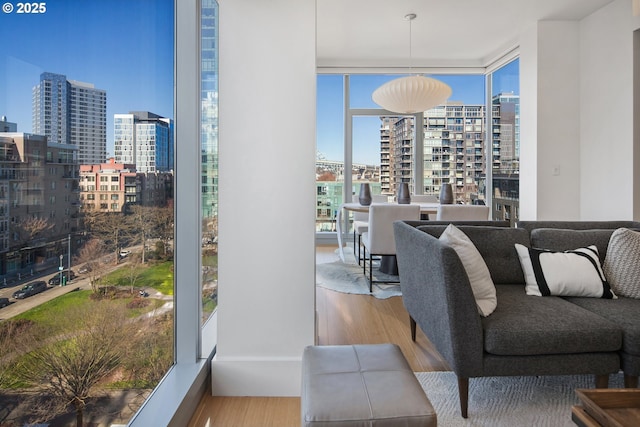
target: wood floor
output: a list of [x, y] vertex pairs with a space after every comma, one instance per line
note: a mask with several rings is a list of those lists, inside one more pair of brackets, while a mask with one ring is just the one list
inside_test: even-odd
[[[318, 344], [323, 345], [392, 343], [398, 344], [414, 371], [430, 371], [447, 370], [446, 364], [420, 330], [415, 343], [411, 341], [408, 315], [402, 303], [401, 296], [380, 300], [368, 295], [354, 295], [344, 294], [316, 287], [316, 307], [318, 314]], [[300, 427], [300, 398], [270, 397], [219, 397], [207, 395], [201, 401], [189, 425], [191, 427]], [[316, 256], [317, 262], [327, 262], [333, 260], [335, 247], [318, 246]]]

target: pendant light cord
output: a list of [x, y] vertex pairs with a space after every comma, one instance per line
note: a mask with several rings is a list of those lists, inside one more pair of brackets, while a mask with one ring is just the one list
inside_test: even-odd
[[412, 22], [417, 16], [416, 14], [412, 13], [405, 15], [405, 20], [409, 20], [409, 74], [412, 74]]

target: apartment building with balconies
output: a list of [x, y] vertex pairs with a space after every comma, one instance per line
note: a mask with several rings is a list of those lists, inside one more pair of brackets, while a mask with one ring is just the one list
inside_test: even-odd
[[57, 261], [62, 245], [66, 245], [66, 238], [78, 231], [79, 213], [77, 147], [67, 144], [49, 144], [46, 136], [13, 132], [0, 133], [0, 277], [27, 271], [44, 269]]

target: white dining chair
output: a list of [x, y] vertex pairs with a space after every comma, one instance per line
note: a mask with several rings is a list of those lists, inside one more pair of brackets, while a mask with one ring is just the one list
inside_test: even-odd
[[[429, 194], [427, 195], [411, 195], [411, 203], [438, 203], [438, 196]], [[432, 213], [431, 214], [427, 213], [422, 213], [420, 219], [426, 220], [435, 220], [436, 214]]]
[[[368, 212], [353, 212], [352, 221], [353, 219], [353, 251], [359, 265], [362, 261], [361, 248], [361, 235], [368, 230], [368, 219], [369, 215]], [[377, 194], [378, 195], [372, 195], [372, 203], [387, 203], [389, 196]], [[358, 195], [353, 195], [352, 202], [359, 203], [359, 199]]]
[[438, 199], [436, 195], [432, 195], [428, 194], [430, 195], [412, 195], [411, 198], [411, 202], [420, 203], [437, 203]]
[[489, 221], [489, 206], [475, 205], [444, 204], [439, 206], [436, 216], [436, 221], [470, 221], [474, 220]]
[[[363, 233], [361, 240], [364, 252], [363, 255], [363, 272], [369, 283], [369, 291], [372, 292], [372, 285], [377, 282], [390, 283], [397, 283], [400, 281], [392, 280], [387, 280], [373, 281], [373, 260], [374, 256], [395, 256], [396, 252], [395, 241], [393, 227], [393, 222], [401, 220], [418, 220], [420, 216], [420, 206], [408, 204], [372, 204], [369, 209], [368, 226], [368, 230]], [[368, 277], [367, 274], [367, 260], [368, 262]]]

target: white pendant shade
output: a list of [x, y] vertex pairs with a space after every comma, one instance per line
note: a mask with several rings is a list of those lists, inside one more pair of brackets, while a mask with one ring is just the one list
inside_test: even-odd
[[413, 75], [392, 80], [384, 84], [374, 91], [372, 95], [373, 101], [384, 109], [394, 112], [406, 114], [422, 112], [441, 104], [451, 96], [452, 92], [451, 88], [446, 84], [438, 80], [423, 76]]

